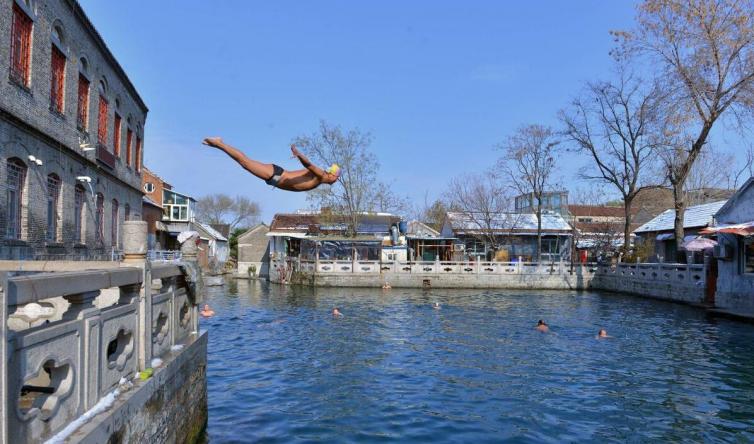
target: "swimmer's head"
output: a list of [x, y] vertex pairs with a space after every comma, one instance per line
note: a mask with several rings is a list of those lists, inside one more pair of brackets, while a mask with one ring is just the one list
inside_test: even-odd
[[341, 168], [336, 164], [334, 163], [325, 171], [329, 174], [333, 174], [336, 178], [340, 176], [341, 172]]
[[204, 310], [207, 311], [209, 310], [209, 305], [207, 304], [204, 305]]
[[544, 321], [541, 319], [540, 319], [537, 324], [539, 326], [546, 325]]

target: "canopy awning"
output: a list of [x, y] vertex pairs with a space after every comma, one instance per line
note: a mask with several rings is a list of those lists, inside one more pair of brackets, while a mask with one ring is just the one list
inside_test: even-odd
[[271, 237], [287, 237], [300, 239], [304, 239], [308, 237], [306, 233], [298, 232], [275, 232], [271, 231], [267, 233], [266, 232], [266, 236]]
[[747, 236], [754, 235], [754, 221], [749, 221], [751, 222], [746, 222], [737, 224], [733, 224], [721, 225], [713, 227], [709, 227], [704, 229], [700, 231], [701, 234], [705, 234], [724, 233], [733, 234], [741, 236]]
[[674, 234], [672, 233], [663, 233], [665, 234], [660, 234], [656, 236], [656, 240], [661, 241], [674, 239]]

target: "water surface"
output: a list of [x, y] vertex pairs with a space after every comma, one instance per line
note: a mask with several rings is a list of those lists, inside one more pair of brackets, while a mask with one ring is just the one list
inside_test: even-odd
[[[448, 290], [310, 289], [241, 281], [209, 294], [208, 301], [218, 314], [200, 326], [209, 331], [208, 375], [210, 442], [518, 442], [638, 442], [657, 441], [754, 442], [754, 325], [708, 318], [702, 310], [681, 305], [608, 293], [578, 292]], [[540, 317], [551, 325], [551, 334], [540, 334], [533, 327]], [[606, 328], [612, 339], [596, 340], [598, 328]], [[337, 306], [345, 316], [335, 319], [330, 313]]]

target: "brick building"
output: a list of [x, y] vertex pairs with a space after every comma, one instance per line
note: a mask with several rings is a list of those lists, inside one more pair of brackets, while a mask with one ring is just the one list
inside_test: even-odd
[[121, 248], [121, 224], [126, 219], [140, 219], [142, 210], [141, 169], [143, 154], [143, 130], [148, 109], [123, 70], [77, 2], [73, 0], [5, 0], [0, 3], [0, 77], [8, 76], [0, 82], [0, 259], [91, 258], [110, 257], [112, 250]]

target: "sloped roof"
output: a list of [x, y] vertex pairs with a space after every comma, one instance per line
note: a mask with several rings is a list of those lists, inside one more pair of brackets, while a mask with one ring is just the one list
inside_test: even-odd
[[157, 208], [162, 209], [163, 207], [145, 195], [144, 196], [143, 194], [142, 199], [143, 204], [146, 204]]
[[[570, 214], [577, 217], [580, 216], [609, 217], [618, 217], [622, 218], [625, 216], [623, 206], [591, 205], [568, 205], [568, 210]], [[631, 213], [635, 213], [638, 209], [633, 208]]]
[[738, 202], [740, 196], [750, 187], [754, 184], [754, 176], [748, 179], [726, 202], [717, 212], [715, 215], [716, 217], [720, 217], [734, 207]]
[[[304, 214], [279, 213], [274, 216], [269, 229], [274, 232], [325, 232], [330, 233], [345, 232], [348, 227], [347, 217], [342, 215], [328, 215], [324, 216], [312, 213]], [[367, 234], [372, 233], [376, 234], [389, 232], [390, 226], [400, 221], [401, 217], [393, 215], [379, 213], [381, 214], [363, 214], [359, 215], [359, 225], [357, 229], [357, 233]]]
[[[504, 231], [525, 232], [536, 231], [538, 223], [536, 214], [530, 213], [498, 213], [492, 217], [489, 224], [492, 231]], [[486, 231], [488, 227], [484, 227], [478, 222], [484, 219], [481, 213], [474, 214], [455, 212], [448, 212], [446, 218], [454, 232], [473, 232]], [[557, 231], [571, 232], [571, 228], [564, 218], [556, 213], [546, 213], [542, 215], [542, 231]]]
[[[684, 214], [684, 228], [689, 228], [704, 227], [711, 224], [714, 216], [725, 204], [727, 200], [722, 200], [715, 202], [692, 206], [687, 208]], [[674, 230], [675, 209], [668, 209], [635, 230], [634, 233]]]
[[216, 240], [223, 241], [227, 241], [229, 240], [225, 237], [219, 232], [213, 228], [208, 224], [196, 222], [196, 226], [197, 225], [209, 235], [216, 239]]
[[441, 234], [439, 231], [434, 229], [426, 224], [417, 220], [413, 220], [408, 222], [407, 235], [411, 236], [428, 237], [437, 237]]

